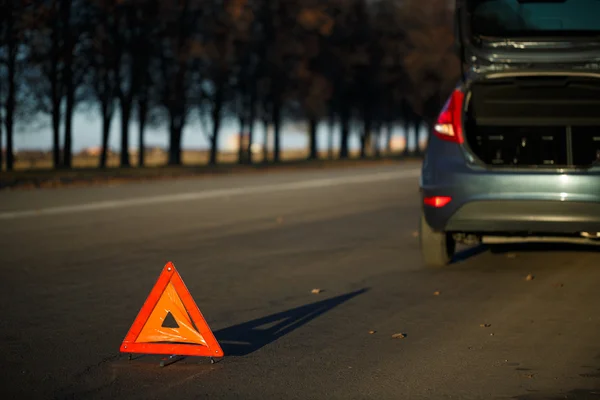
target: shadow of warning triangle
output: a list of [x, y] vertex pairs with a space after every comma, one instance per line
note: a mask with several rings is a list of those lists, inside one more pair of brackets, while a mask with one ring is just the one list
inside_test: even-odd
[[215, 335], [226, 355], [231, 356], [242, 356], [247, 355], [275, 341], [281, 337], [304, 325], [312, 320], [351, 299], [366, 292], [368, 287], [360, 290], [274, 314], [216, 331]]

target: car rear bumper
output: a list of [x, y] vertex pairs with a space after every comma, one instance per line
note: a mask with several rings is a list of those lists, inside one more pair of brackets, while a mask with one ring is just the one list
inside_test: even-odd
[[559, 173], [520, 171], [498, 171], [478, 169], [454, 164], [448, 168], [424, 168], [421, 183], [422, 197], [437, 196], [449, 196], [453, 199], [445, 207], [437, 208], [424, 206], [425, 221], [435, 230], [442, 231], [485, 233], [533, 233], [574, 234], [581, 232], [600, 232], [600, 169], [577, 172]]
[[595, 232], [600, 231], [600, 203], [523, 200], [491, 200], [489, 201], [475, 201], [467, 202], [453, 213], [445, 225], [444, 230], [462, 232], [501, 233], [529, 233], [576, 234], [582, 232]]

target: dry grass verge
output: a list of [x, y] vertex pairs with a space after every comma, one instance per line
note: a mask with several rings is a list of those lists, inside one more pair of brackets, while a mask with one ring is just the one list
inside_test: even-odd
[[[0, 189], [10, 190], [15, 189], [53, 188], [69, 186], [87, 186], [107, 184], [120, 184], [143, 181], [171, 179], [194, 178], [222, 175], [237, 174], [275, 173], [296, 170], [311, 170], [327, 168], [341, 168], [362, 167], [397, 164], [399, 162], [420, 163], [421, 159], [417, 157], [403, 157], [397, 154], [376, 158], [357, 159], [354, 153], [351, 158], [344, 160], [329, 160], [325, 159], [313, 160], [299, 159], [284, 153], [280, 164], [262, 163], [260, 159], [252, 165], [239, 165], [221, 155], [219, 164], [215, 166], [199, 165], [194, 165], [189, 161], [191, 157], [188, 152], [186, 165], [175, 167], [159, 166], [164, 163], [148, 163], [149, 166], [142, 168], [135, 167], [127, 168], [110, 167], [105, 169], [79, 167], [69, 170], [55, 170], [39, 168], [0, 173]], [[80, 159], [73, 165], [80, 166], [85, 162]]]

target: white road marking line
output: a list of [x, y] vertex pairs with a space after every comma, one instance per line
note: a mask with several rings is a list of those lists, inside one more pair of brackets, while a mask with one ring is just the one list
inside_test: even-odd
[[16, 211], [0, 213], [0, 220], [5, 220], [52, 215], [57, 215], [91, 211], [114, 209], [137, 206], [209, 199], [224, 197], [254, 194], [262, 194], [276, 192], [339, 186], [353, 184], [378, 182], [417, 177], [421, 173], [420, 169], [405, 170], [347, 177], [317, 179], [288, 183], [211, 190], [206, 191], [136, 198], [121, 200], [95, 202], [84, 204], [44, 208], [35, 210]]

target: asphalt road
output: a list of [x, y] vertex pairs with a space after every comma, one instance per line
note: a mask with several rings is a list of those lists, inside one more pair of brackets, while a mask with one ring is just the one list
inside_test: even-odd
[[[414, 164], [393, 166], [174, 181], [121, 186], [0, 193], [0, 305], [0, 347], [2, 399], [293, 399], [600, 399], [600, 253], [584, 247], [519, 247], [497, 254], [483, 248], [462, 252], [455, 263], [444, 270], [423, 270], [418, 251], [418, 169]], [[215, 365], [204, 359], [190, 358], [160, 369], [157, 356], [130, 360], [119, 354], [119, 346], [166, 262], [173, 261], [227, 356]], [[395, 333], [405, 333], [404, 339], [391, 339]]]

